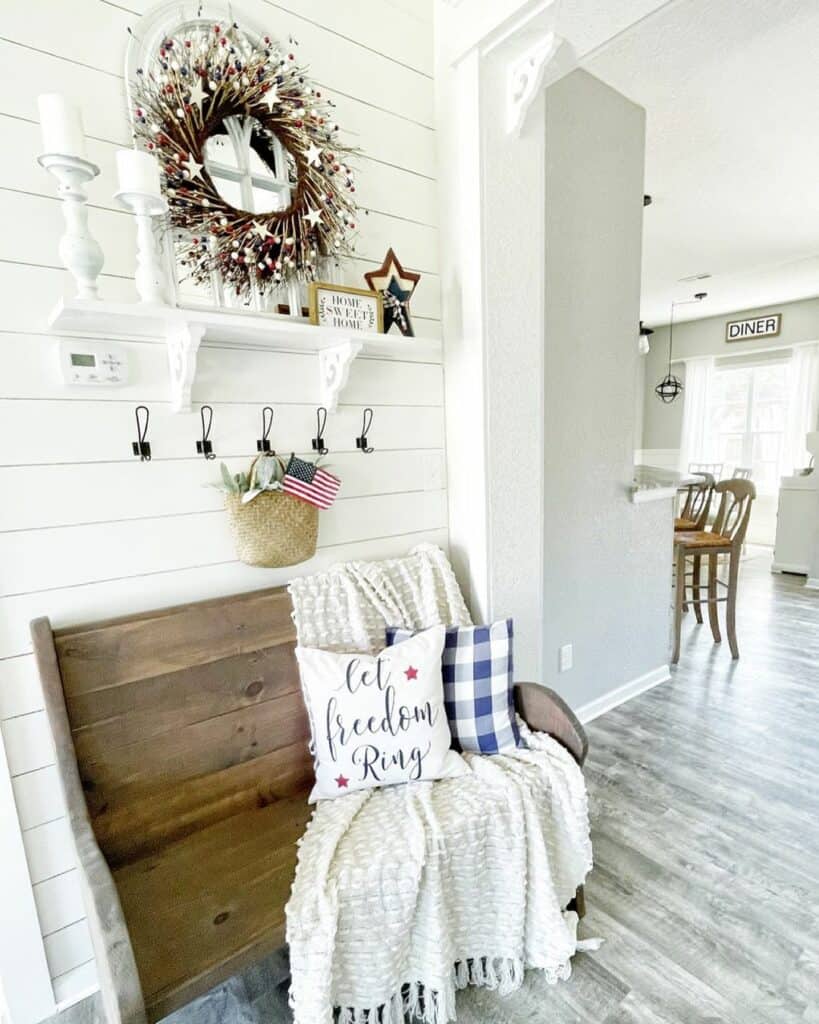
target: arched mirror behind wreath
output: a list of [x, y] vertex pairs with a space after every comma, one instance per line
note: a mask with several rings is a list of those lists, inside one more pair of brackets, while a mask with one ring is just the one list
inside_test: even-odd
[[300, 315], [307, 284], [313, 280], [338, 280], [338, 262], [353, 252], [356, 227], [355, 186], [349, 159], [352, 151], [339, 141], [332, 102], [323, 96], [296, 55], [296, 41], [280, 42], [242, 17], [238, 8], [189, 0], [172, 0], [149, 11], [132, 30], [126, 61], [129, 106], [136, 146], [153, 154], [159, 163], [169, 209], [165, 248], [179, 305], [204, 304], [276, 311], [280, 305], [289, 305], [292, 315]]

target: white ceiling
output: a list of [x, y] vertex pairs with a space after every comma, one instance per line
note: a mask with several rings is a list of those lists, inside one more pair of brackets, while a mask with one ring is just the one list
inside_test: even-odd
[[[815, 0], [677, 0], [648, 17], [581, 63], [586, 69], [647, 109], [646, 189], [655, 201], [645, 212], [642, 319], [651, 325], [668, 321], [670, 301], [690, 298], [696, 290], [709, 291], [708, 299], [675, 312], [675, 319], [691, 319], [819, 295], [819, 2]], [[679, 279], [701, 272], [713, 274], [710, 280], [686, 284]]]

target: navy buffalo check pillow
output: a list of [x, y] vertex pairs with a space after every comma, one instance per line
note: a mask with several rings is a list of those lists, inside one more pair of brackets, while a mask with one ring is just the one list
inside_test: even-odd
[[[511, 618], [488, 625], [447, 627], [442, 662], [444, 701], [455, 750], [485, 753], [496, 753], [522, 746], [516, 719], [513, 698], [513, 624]], [[396, 627], [387, 627], [387, 646], [404, 641], [414, 635], [412, 631]]]

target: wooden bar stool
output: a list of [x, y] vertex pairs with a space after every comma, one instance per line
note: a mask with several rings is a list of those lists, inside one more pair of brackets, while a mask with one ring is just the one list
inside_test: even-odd
[[[715, 483], [713, 474], [702, 471], [694, 474], [702, 479], [688, 485], [684, 490], [685, 496], [679, 515], [675, 517], [674, 526], [675, 534], [680, 531], [701, 531], [705, 529], [709, 517]], [[693, 578], [698, 580], [701, 569], [701, 558], [697, 555], [693, 560]], [[702, 622], [701, 609], [696, 605], [695, 612], [698, 622]], [[684, 612], [689, 609], [684, 601]]]
[[694, 474], [700, 474], [704, 472], [710, 473], [718, 480], [722, 474], [724, 463], [702, 463], [690, 462], [688, 465], [688, 472]]
[[[702, 621], [700, 605], [705, 602], [708, 606], [709, 621], [715, 644], [721, 642], [717, 608], [718, 603], [726, 602], [726, 629], [733, 659], [739, 658], [735, 624], [737, 584], [742, 547], [749, 520], [751, 505], [756, 496], [755, 486], [751, 481], [731, 479], [715, 484], [714, 491], [720, 495], [720, 503], [712, 528], [708, 530], [675, 532], [675, 564], [676, 570], [674, 616], [674, 644], [671, 661], [675, 664], [679, 661], [682, 617], [684, 603], [693, 603], [698, 621]], [[703, 603], [700, 592], [699, 564], [703, 555], [708, 557], [708, 595]], [[690, 557], [695, 560], [695, 572], [692, 576], [691, 596], [686, 595], [686, 560]], [[718, 579], [718, 561], [720, 555], [728, 555], [728, 581]], [[720, 586], [726, 591], [725, 596], [719, 596]]]
[[682, 531], [702, 531], [706, 525], [715, 484], [715, 479], [712, 473], [705, 472], [698, 472], [694, 474], [702, 479], [688, 485], [685, 489], [685, 498], [678, 515], [675, 519], [674, 528], [675, 532]]

